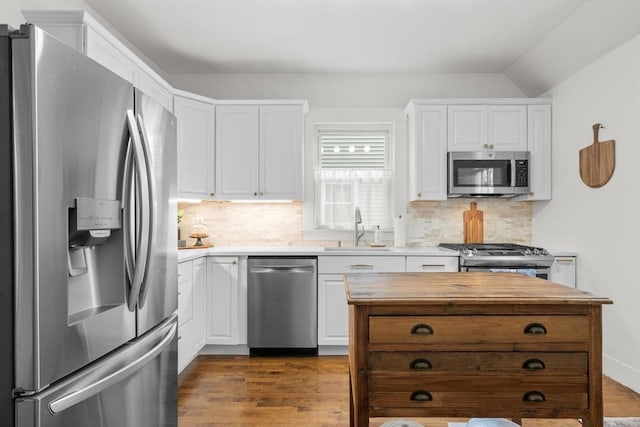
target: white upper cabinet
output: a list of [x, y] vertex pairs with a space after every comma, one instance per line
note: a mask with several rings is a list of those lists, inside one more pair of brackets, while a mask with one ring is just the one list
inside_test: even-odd
[[168, 110], [173, 111], [173, 102], [172, 87], [159, 75], [123, 43], [86, 12], [82, 11], [65, 11], [44, 10], [40, 11], [23, 11], [23, 15], [29, 22], [37, 25], [94, 60], [134, 85]]
[[216, 146], [216, 188], [217, 197], [223, 199], [242, 199], [259, 198], [259, 106], [217, 105], [216, 110], [216, 130], [215, 134]]
[[489, 105], [487, 108], [487, 140], [488, 148], [500, 151], [527, 151], [528, 147], [527, 140], [527, 105]]
[[303, 134], [304, 114], [302, 106], [290, 105], [284, 106], [260, 106], [260, 136], [259, 140], [260, 176], [260, 198], [265, 199], [302, 199], [303, 175]]
[[174, 97], [174, 113], [177, 118], [178, 160], [178, 197], [183, 198], [212, 199], [215, 195], [215, 108], [212, 103], [206, 102], [182, 92]]
[[551, 200], [551, 99], [504, 98], [499, 99], [435, 99], [413, 100], [407, 105], [409, 147], [408, 154], [409, 177], [408, 190], [408, 201], [429, 200], [445, 200], [447, 196], [447, 151], [530, 151], [530, 192], [526, 195], [514, 197], [514, 201], [529, 200], [527, 201]]
[[303, 175], [302, 177], [304, 115], [306, 111], [306, 101], [293, 104], [226, 105], [222, 102], [216, 105], [216, 198], [221, 199], [264, 200], [277, 200], [302, 199]]
[[487, 108], [483, 105], [456, 105], [448, 107], [448, 151], [479, 151], [487, 147]]
[[427, 105], [415, 106], [411, 105], [408, 109], [409, 167], [409, 200], [447, 200], [446, 162], [447, 158], [447, 107], [442, 105]]
[[528, 106], [528, 149], [530, 152], [530, 163], [531, 167], [530, 178], [530, 191], [528, 195], [518, 197], [517, 200], [527, 200], [531, 201], [544, 200], [551, 200], [552, 196], [552, 185], [551, 181], [552, 177], [551, 130], [551, 104], [545, 105], [532, 105]]
[[527, 105], [449, 105], [448, 110], [448, 151], [481, 151], [485, 150], [506, 151], [527, 151]]

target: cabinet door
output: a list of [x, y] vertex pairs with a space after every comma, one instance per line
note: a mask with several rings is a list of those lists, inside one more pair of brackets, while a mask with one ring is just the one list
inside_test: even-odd
[[483, 149], [487, 144], [487, 105], [452, 105], [448, 107], [448, 151], [478, 151]]
[[192, 269], [193, 263], [189, 261], [178, 263], [178, 322], [178, 372], [183, 370], [193, 357], [194, 337], [192, 326], [194, 322], [193, 319], [193, 284]]
[[239, 298], [237, 257], [215, 257], [207, 259], [207, 271], [206, 275], [207, 283], [206, 297], [207, 303], [206, 309], [207, 315], [207, 344], [222, 344], [233, 345], [238, 344], [239, 325], [238, 310]]
[[551, 189], [551, 151], [552, 147], [551, 140], [551, 105], [532, 105], [528, 107], [528, 149], [530, 152], [530, 193], [527, 200], [551, 200], [552, 196]]
[[303, 125], [304, 115], [302, 106], [260, 106], [260, 112], [259, 123], [260, 131], [259, 135], [260, 181], [259, 198], [264, 199], [302, 199], [303, 179], [302, 175], [303, 153]]
[[409, 118], [409, 200], [447, 200], [447, 195], [447, 106], [418, 106]]
[[205, 258], [200, 258], [193, 261], [193, 319], [194, 357], [205, 344], [205, 326], [206, 322], [205, 313], [206, 287], [206, 265]]
[[259, 106], [242, 106], [220, 105], [216, 107], [216, 130], [215, 134], [216, 158], [216, 192], [218, 198], [227, 199], [252, 199], [258, 197], [259, 189]]
[[527, 105], [489, 105], [487, 111], [487, 140], [488, 148], [498, 151], [527, 151]]
[[204, 199], [214, 197], [215, 192], [214, 181], [214, 147], [215, 111], [213, 105], [180, 96], [175, 96], [174, 114], [177, 118], [178, 162], [178, 196], [184, 198], [195, 198]]
[[339, 274], [319, 274], [318, 279], [318, 345], [339, 345], [344, 346], [348, 345], [348, 332], [349, 328], [348, 323], [348, 307], [345, 290], [343, 276]]
[[576, 287], [576, 257], [570, 256], [555, 257], [554, 262], [551, 268], [549, 279], [553, 282], [562, 284], [571, 287]]

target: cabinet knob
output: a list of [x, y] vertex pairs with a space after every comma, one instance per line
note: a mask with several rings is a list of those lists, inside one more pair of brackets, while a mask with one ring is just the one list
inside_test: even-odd
[[523, 363], [522, 368], [525, 369], [532, 371], [542, 370], [546, 368], [544, 362], [538, 359], [528, 359]]
[[432, 327], [430, 325], [424, 324], [417, 324], [412, 327], [411, 332], [412, 335], [433, 335], [434, 332]]
[[234, 265], [238, 264], [237, 263], [236, 259], [235, 261], [234, 259], [231, 264]]
[[489, 147], [489, 149], [494, 149], [494, 145], [492, 144], [490, 144]]
[[546, 399], [544, 394], [542, 392], [536, 391], [531, 391], [524, 394], [522, 399], [524, 403], [525, 402], [538, 403], [545, 402]]
[[264, 195], [261, 191], [259, 194], [260, 197], [263, 197]]
[[210, 196], [213, 196], [211, 197], [215, 196], [215, 193], [211, 192], [213, 193], [210, 193]]
[[255, 191], [253, 194], [254, 197], [257, 197], [258, 195], [257, 191], [256, 193]]
[[422, 193], [420, 191], [417, 195], [417, 197], [422, 197]]
[[411, 362], [410, 365], [410, 369], [423, 370], [427, 370], [432, 369], [432, 364], [429, 360], [421, 358], [420, 359], [416, 359]]
[[546, 327], [542, 324], [538, 323], [531, 323], [524, 328], [524, 334], [531, 335], [546, 335], [547, 331]]
[[489, 148], [488, 144], [484, 144], [483, 147], [484, 149], [488, 149]]
[[433, 399], [432, 394], [427, 391], [421, 390], [417, 390], [412, 393], [410, 399], [412, 401], [432, 401]]

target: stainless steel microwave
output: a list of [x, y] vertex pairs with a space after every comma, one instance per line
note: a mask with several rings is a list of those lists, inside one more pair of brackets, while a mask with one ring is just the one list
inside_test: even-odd
[[530, 156], [529, 152], [517, 152], [484, 151], [480, 152], [448, 152], [448, 195], [452, 197], [473, 196], [491, 196], [512, 197], [517, 195], [529, 193], [529, 164]]

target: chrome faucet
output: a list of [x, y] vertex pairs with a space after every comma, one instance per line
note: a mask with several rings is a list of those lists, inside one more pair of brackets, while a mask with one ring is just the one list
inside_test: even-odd
[[362, 230], [360, 233], [358, 230], [358, 224], [363, 224], [362, 221], [361, 213], [359, 207], [355, 207], [354, 228], [354, 233], [353, 246], [357, 248], [360, 238], [365, 235], [364, 225], [362, 226]]

